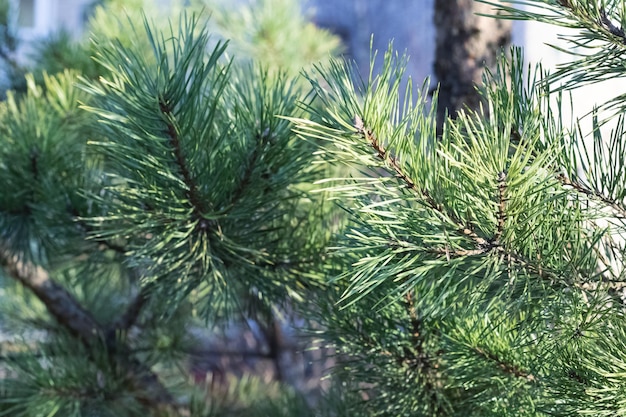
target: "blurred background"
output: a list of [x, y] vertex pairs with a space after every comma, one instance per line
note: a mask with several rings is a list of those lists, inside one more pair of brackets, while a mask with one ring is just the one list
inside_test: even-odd
[[[565, 30], [540, 23], [500, 21], [475, 14], [493, 14], [493, 7], [470, 0], [196, 0], [131, 0], [126, 2], [101, 0], [2, 0], [1, 20], [2, 28], [0, 57], [5, 61], [1, 88], [19, 88], [19, 75], [11, 74], [17, 65], [26, 66], [42, 54], [41, 48], [49, 44], [46, 40], [60, 35], [76, 41], [89, 37], [89, 22], [98, 6], [117, 2], [119, 7], [110, 10], [145, 6], [166, 16], [173, 9], [184, 7], [201, 8], [213, 15], [240, 14], [243, 7], [252, 5], [257, 8], [275, 9], [278, 16], [282, 9], [296, 6], [304, 19], [335, 34], [341, 42], [341, 52], [355, 61], [365, 77], [369, 72], [370, 46], [379, 51], [386, 50], [389, 42], [393, 41], [393, 48], [410, 56], [407, 72], [418, 86], [429, 76], [432, 87], [440, 83], [442, 104], [453, 113], [462, 104], [475, 105], [473, 82], [480, 82], [483, 67], [491, 67], [497, 50], [510, 44], [524, 47], [524, 55], [530, 64], [542, 63], [544, 69], [554, 70], [558, 65], [571, 59], [571, 55], [548, 46], [555, 45], [571, 48], [559, 39], [557, 33], [563, 34]], [[583, 114], [614, 96], [613, 92], [623, 90], [623, 83], [616, 81], [578, 92], [574, 98], [578, 114]], [[245, 19], [255, 19], [254, 15]], [[225, 33], [236, 36], [242, 34]]]

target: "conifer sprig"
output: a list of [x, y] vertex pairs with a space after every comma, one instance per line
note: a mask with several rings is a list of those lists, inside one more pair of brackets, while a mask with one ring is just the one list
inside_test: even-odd
[[[301, 89], [280, 74], [273, 74], [250, 65], [235, 67], [223, 56], [227, 44], [219, 42], [212, 47], [207, 30], [198, 30], [198, 17], [183, 20], [167, 37], [154, 32], [146, 22], [145, 32], [152, 48], [151, 55], [116, 42], [98, 46], [98, 60], [111, 76], [82, 87], [97, 98], [88, 109], [100, 117], [110, 131], [108, 137], [92, 142], [107, 158], [109, 179], [104, 197], [96, 196], [107, 204], [108, 214], [91, 219], [98, 238], [125, 241], [132, 260], [144, 273], [143, 281], [172, 280], [182, 295], [202, 285], [212, 294], [234, 292], [237, 285], [226, 285], [232, 275], [243, 281], [260, 277], [257, 287], [271, 292], [272, 265], [296, 265], [300, 262], [285, 238], [298, 232], [303, 257], [309, 258], [306, 236], [292, 222], [303, 222], [308, 214], [300, 208], [307, 192], [302, 186], [311, 177], [314, 167], [308, 165], [311, 146], [295, 139], [289, 128], [289, 122], [275, 116], [294, 114]], [[275, 279], [289, 270], [283, 267], [281, 273], [274, 273]]]
[[[240, 413], [247, 398], [286, 391], [294, 402], [288, 406], [280, 399], [274, 408], [279, 413], [310, 409], [300, 397], [277, 383], [268, 387], [256, 379], [247, 386], [245, 379], [232, 385], [233, 404], [224, 404], [219, 394], [207, 400], [205, 387], [197, 387], [195, 363], [206, 358], [189, 356], [196, 336], [189, 331], [199, 317], [230, 320], [235, 316], [273, 323], [277, 303], [302, 301], [320, 280], [319, 265], [330, 232], [318, 226], [328, 210], [310, 191], [313, 178], [319, 178], [319, 165], [311, 165], [313, 147], [293, 135], [290, 122], [276, 116], [304, 116], [296, 102], [307, 99], [303, 83], [275, 68], [261, 68], [255, 64], [235, 65], [225, 56], [226, 43], [211, 40], [204, 19], [184, 16], [165, 31], [146, 21], [114, 39], [96, 33], [95, 53], [101, 77], [96, 80], [87, 75], [76, 89], [76, 75], [70, 72], [52, 77], [44, 76], [42, 87], [29, 78], [29, 91], [22, 97], [15, 95], [1, 105], [0, 178], [5, 188], [0, 195], [0, 305], [2, 340], [0, 344], [0, 415], [27, 416], [43, 414], [64, 416], [97, 415], [107, 416], [162, 415], [208, 416]], [[270, 351], [236, 351], [259, 360], [272, 359], [281, 377], [279, 330], [267, 335]], [[4, 340], [5, 329], [25, 335], [24, 340]], [[198, 389], [198, 398], [188, 399]]]
[[[381, 76], [369, 80], [366, 87], [352, 84], [350, 70], [336, 63], [322, 73], [330, 87], [325, 89], [317, 83], [317, 92], [330, 110], [318, 116], [320, 122], [298, 121], [297, 131], [304, 137], [325, 138], [330, 142], [321, 156], [370, 169], [387, 169], [388, 177], [368, 175], [330, 189], [355, 203], [351, 211], [359, 223], [348, 236], [350, 249], [358, 242], [369, 255], [361, 258], [345, 276], [353, 283], [345, 296], [353, 300], [375, 289], [387, 279], [396, 283], [397, 292], [405, 292], [431, 274], [441, 277], [455, 268], [484, 263], [476, 272], [482, 276], [483, 267], [510, 270], [512, 262], [518, 270], [544, 279], [560, 281], [571, 274], [561, 274], [553, 248], [539, 245], [538, 236], [548, 232], [547, 224], [580, 223], [579, 212], [548, 167], [554, 166], [559, 145], [547, 145], [543, 142], [537, 102], [532, 102], [535, 92], [526, 91], [519, 60], [492, 76], [490, 89], [485, 93], [490, 107], [489, 120], [481, 113], [463, 113], [456, 122], [447, 124], [442, 139], [436, 139], [424, 97], [418, 99], [415, 107], [405, 103], [403, 117], [397, 88], [402, 65], [388, 52]], [[580, 256], [570, 267], [579, 274], [591, 267]], [[556, 217], [544, 215], [546, 205], [562, 207]], [[578, 240], [581, 227], [573, 227], [572, 235], [558, 237], [567, 241]], [[511, 93], [504, 81], [507, 71], [518, 91]], [[512, 132], [523, 132], [522, 143], [515, 143]], [[362, 99], [349, 95], [361, 90]], [[458, 291], [459, 280], [449, 284]], [[374, 110], [370, 102], [376, 102], [379, 107]], [[376, 257], [371, 251], [380, 251]]]
[[[498, 18], [535, 21], [559, 26], [566, 29], [559, 37], [565, 43], [551, 46], [573, 57], [571, 61], [560, 65], [556, 71], [547, 79], [554, 83], [553, 89], [573, 89], [584, 85], [602, 82], [620, 76], [622, 56], [626, 47], [626, 37], [624, 31], [626, 24], [626, 5], [620, 0], [597, 1], [589, 0], [516, 0], [509, 4], [480, 0], [494, 7]], [[613, 108], [618, 111], [612, 113], [611, 117], [623, 113], [623, 102], [626, 95], [618, 93], [614, 99], [602, 105], [606, 108]]]
[[[606, 206], [612, 201], [584, 191], [588, 185], [573, 186], [564, 181], [563, 171], [573, 176], [575, 163], [564, 156], [573, 153], [568, 132], [558, 128], [560, 121], [550, 117], [560, 111], [542, 112], [550, 103], [550, 84], [526, 78], [520, 53], [514, 49], [511, 62], [500, 61], [496, 74], [487, 74], [483, 91], [487, 110], [464, 111], [444, 125], [442, 137], [436, 137], [431, 109], [422, 95], [417, 98], [415, 107], [402, 101], [397, 87], [403, 62], [389, 53], [385, 56], [382, 74], [365, 82], [354, 77], [349, 65], [336, 62], [318, 72], [324, 83], [310, 77], [324, 107], [314, 112], [313, 120], [295, 120], [297, 133], [305, 139], [322, 140], [321, 157], [328, 162], [346, 164], [356, 169], [353, 177], [328, 179], [320, 184], [336, 183], [328, 187], [353, 220], [334, 256], [340, 271], [333, 282], [342, 293], [339, 301], [343, 312], [324, 320], [329, 328], [327, 338], [357, 356], [338, 371], [368, 382], [372, 408], [396, 415], [420, 408], [404, 398], [418, 398], [426, 414], [464, 410], [465, 415], [534, 415], [555, 406], [551, 401], [550, 389], [565, 393], [554, 385], [571, 345], [553, 333], [555, 328], [578, 341], [577, 331], [592, 336], [602, 324], [591, 316], [615, 317], [620, 312], [612, 307], [602, 281], [609, 277], [601, 262], [606, 240], [605, 228], [596, 226], [598, 212], [589, 208], [589, 199], [596, 199]], [[510, 387], [510, 396], [495, 395], [502, 385]], [[550, 363], [537, 363], [536, 358], [549, 353]], [[347, 317], [360, 317], [357, 323], [349, 323]], [[565, 321], [567, 313], [577, 318]], [[410, 380], [409, 388], [399, 382]]]

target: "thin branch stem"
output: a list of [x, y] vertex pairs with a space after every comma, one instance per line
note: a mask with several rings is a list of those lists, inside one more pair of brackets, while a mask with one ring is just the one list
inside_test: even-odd
[[507, 187], [507, 174], [505, 171], [501, 171], [498, 176], [498, 204], [497, 223], [496, 232], [493, 239], [495, 242], [499, 243], [503, 233], [505, 225], [506, 219], [506, 213], [507, 199], [506, 195]]
[[271, 132], [267, 130], [263, 132], [255, 135], [256, 142], [253, 150], [250, 154], [246, 164], [244, 172], [232, 196], [230, 205], [233, 206], [240, 199], [247, 187], [251, 184], [252, 174], [260, 158], [262, 148], [263, 148], [268, 144], [271, 137]]
[[389, 152], [371, 130], [365, 127], [363, 120], [359, 116], [355, 116], [355, 126], [358, 132], [361, 136], [376, 152], [379, 159], [388, 164], [398, 177], [404, 182], [408, 189], [412, 190], [420, 196], [428, 207], [449, 218], [453, 223], [457, 225], [458, 232], [470, 238], [480, 248], [491, 247], [493, 244], [475, 233], [470, 226], [466, 224], [454, 214], [448, 212], [441, 204], [437, 203], [427, 190], [418, 188], [414, 181], [406, 174], [400, 165], [396, 157]]
[[569, 178], [562, 174], [556, 176], [556, 179], [561, 182], [562, 185], [571, 187], [579, 193], [591, 198], [598, 200], [606, 205], [615, 211], [617, 215], [621, 218], [626, 218], [626, 207], [625, 207], [617, 201], [596, 191], [589, 188], [577, 181], [573, 181]]
[[472, 350], [480, 356], [490, 361], [495, 362], [500, 369], [507, 374], [520, 378], [525, 379], [529, 382], [536, 382], [536, 378], [533, 374], [529, 372], [524, 370], [518, 366], [507, 362], [498, 357], [498, 356], [479, 347], [473, 347]]
[[149, 288], [146, 286], [142, 286], [139, 292], [131, 302], [124, 312], [110, 327], [112, 331], [125, 331], [131, 328], [136, 322], [143, 308], [149, 299]]
[[607, 14], [605, 9], [601, 7], [600, 10], [599, 23], [607, 30], [613, 35], [619, 38], [622, 44], [626, 44], [626, 34], [622, 27], [615, 25], [609, 18]]
[[[427, 189], [420, 189], [415, 183], [404, 171], [398, 162], [397, 158], [389, 152], [375, 135], [371, 129], [367, 128], [361, 117], [356, 115], [354, 125], [360, 135], [376, 152], [378, 158], [389, 165], [399, 179], [404, 182], [407, 187], [422, 198], [427, 207], [448, 218], [457, 228], [458, 233], [469, 238], [475, 245], [475, 249], [461, 249], [453, 251], [448, 248], [438, 248], [428, 249], [429, 252], [440, 255], [444, 255], [448, 258], [455, 257], [484, 255], [490, 253], [498, 253], [519, 264], [523, 267], [543, 278], [557, 278], [557, 274], [546, 270], [541, 264], [537, 264], [514, 252], [503, 247], [499, 240], [502, 234], [506, 215], [506, 172], [501, 172], [498, 177], [499, 204], [497, 216], [498, 220], [498, 228], [495, 235], [488, 240], [477, 235], [471, 226], [467, 224], [457, 216], [449, 212], [431, 196]], [[562, 181], [566, 180], [564, 176]]]
[[169, 102], [164, 98], [160, 96], [159, 101], [160, 110], [165, 117], [167, 129], [167, 135], [173, 150], [179, 172], [182, 177], [184, 183], [187, 187], [187, 196], [196, 214], [200, 217], [205, 210], [197, 184], [190, 171], [184, 154], [178, 130], [174, 123], [175, 117]]
[[269, 349], [267, 357], [272, 360], [275, 370], [276, 380], [282, 381], [284, 377], [280, 360], [283, 342], [282, 341], [282, 331], [280, 327], [280, 323], [276, 319], [273, 312], [270, 312], [271, 317], [267, 326], [261, 326], [265, 338]]
[[425, 372], [428, 373], [430, 366], [430, 360], [428, 356], [424, 351], [423, 347], [424, 337], [422, 333], [422, 320], [419, 318], [414, 304], [412, 291], [408, 291], [405, 295], [405, 301], [407, 312], [409, 316], [411, 333], [410, 336], [412, 341], [412, 345], [415, 350], [415, 354], [411, 354], [412, 358], [416, 363], [417, 366]]

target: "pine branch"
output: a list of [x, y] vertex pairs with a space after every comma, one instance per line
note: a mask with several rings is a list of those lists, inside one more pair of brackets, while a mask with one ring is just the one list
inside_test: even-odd
[[378, 158], [389, 165], [399, 179], [404, 182], [407, 188], [418, 194], [429, 208], [447, 217], [457, 225], [457, 229], [459, 233], [472, 239], [482, 254], [495, 247], [493, 240], [489, 241], [477, 235], [470, 226], [453, 214], [448, 212], [443, 206], [434, 200], [427, 189], [419, 189], [415, 183], [404, 171], [400, 165], [396, 157], [387, 150], [371, 129], [365, 127], [365, 123], [358, 114], [355, 118], [355, 126], [359, 134], [376, 152]]
[[175, 125], [173, 124], [174, 116], [170, 105], [166, 99], [160, 96], [159, 101], [160, 110], [163, 114], [165, 116], [167, 128], [167, 134], [175, 156], [179, 171], [183, 178], [183, 180], [188, 189], [188, 197], [195, 211], [199, 213], [203, 211], [200, 197], [197, 185], [190, 172], [187, 166], [185, 157], [182, 150], [179, 135]]
[[[456, 257], [477, 256], [493, 253], [497, 253], [508, 258], [509, 262], [513, 261], [544, 279], [559, 279], [558, 271], [548, 271], [541, 263], [541, 258], [537, 259], [539, 263], [530, 260], [518, 253], [504, 247], [500, 241], [506, 217], [506, 205], [507, 201], [506, 192], [507, 187], [506, 180], [507, 176], [506, 172], [500, 172], [497, 179], [498, 183], [498, 211], [496, 215], [498, 222], [494, 236], [488, 239], [478, 236], [471, 226], [454, 214], [449, 212], [445, 207], [435, 201], [427, 189], [420, 189], [410, 177], [406, 174], [395, 156], [389, 150], [384, 147], [383, 143], [365, 123], [358, 114], [355, 118], [354, 125], [358, 133], [375, 151], [378, 158], [389, 166], [406, 186], [420, 197], [427, 207], [446, 217], [455, 225], [458, 233], [469, 238], [475, 245], [475, 249], [462, 249], [452, 250], [448, 247], [427, 249], [428, 252], [439, 255], [444, 255], [449, 259]], [[603, 196], [597, 196], [607, 201]]]
[[131, 302], [125, 311], [110, 327], [109, 332], [125, 331], [131, 328], [136, 322], [142, 310], [149, 300], [149, 286], [142, 286], [139, 292]]
[[[54, 281], [43, 267], [35, 265], [19, 257], [4, 245], [0, 243], [0, 266], [4, 268], [9, 276], [31, 290], [63, 328], [79, 340], [88, 348], [93, 348], [106, 337], [107, 332], [95, 319], [67, 290]], [[119, 341], [113, 350], [109, 351], [109, 359], [121, 369], [125, 369], [128, 382], [136, 392], [140, 393], [139, 400], [145, 405], [156, 409], [171, 408], [180, 409], [180, 407], [166, 388], [162, 385], [157, 376], [144, 364], [134, 358], [124, 355], [129, 349]]]
[[504, 372], [515, 377], [525, 379], [529, 382], [536, 383], [538, 379], [531, 373], [522, 369], [518, 366], [507, 362], [498, 357], [498, 356], [479, 347], [473, 347], [472, 350], [479, 355], [488, 360], [496, 363], [499, 368]]
[[495, 243], [499, 243], [503, 233], [506, 220], [506, 207], [507, 199], [506, 195], [507, 185], [506, 181], [507, 179], [507, 174], [505, 171], [501, 171], [498, 176], [498, 202], [497, 225], [496, 232], [493, 239]]
[[613, 35], [619, 38], [622, 43], [626, 45], [626, 34], [621, 26], [619, 27], [612, 23], [608, 17], [606, 11], [603, 7], [600, 7], [600, 12], [599, 23], [607, 30]]
[[[118, 331], [123, 330], [127, 330], [134, 325], [149, 297], [147, 287], [143, 286], [135, 298], [129, 305], [125, 312], [106, 330], [106, 339], [108, 344], [109, 339], [113, 338]], [[128, 252], [126, 248], [101, 237], [93, 233], [94, 231], [90, 224], [84, 221], [76, 208], [72, 206], [69, 211], [85, 234], [91, 234], [94, 241], [100, 245], [99, 249], [104, 250], [108, 249], [120, 255], [124, 255]], [[130, 268], [130, 272], [138, 279], [138, 274], [136, 270]]]
[[277, 381], [282, 381], [284, 377], [280, 359], [280, 355], [283, 343], [282, 340], [282, 331], [280, 327], [280, 323], [276, 319], [273, 312], [270, 312], [270, 319], [267, 326], [260, 326], [266, 340], [269, 349], [267, 357], [272, 361], [275, 369], [275, 373]]
[[430, 355], [424, 350], [423, 343], [424, 343], [423, 326], [422, 320], [418, 317], [413, 298], [413, 293], [410, 291], [405, 294], [405, 303], [408, 315], [409, 315], [411, 332], [410, 336], [414, 352], [404, 348], [405, 355], [408, 357], [403, 360], [413, 369], [417, 369], [423, 376], [425, 381], [424, 388], [431, 402], [432, 409], [437, 411], [439, 415], [443, 415], [445, 410], [439, 402], [438, 397], [438, 393], [440, 389], [437, 385], [436, 365], [432, 365]]
[[427, 373], [431, 367], [429, 357], [424, 351], [423, 347], [422, 320], [417, 315], [413, 299], [413, 293], [410, 291], [405, 294], [405, 301], [406, 307], [410, 320], [410, 324], [412, 345], [415, 350], [415, 353], [406, 351], [405, 353], [410, 356], [415, 366]]
[[569, 178], [562, 174], [556, 176], [557, 180], [559, 180], [562, 184], [562, 185], [571, 187], [577, 192], [586, 196], [600, 201], [615, 211], [619, 218], [626, 218], [626, 208], [619, 202], [615, 200], [596, 191], [589, 188], [577, 181], [573, 181]]
[[51, 279], [47, 271], [43, 268], [22, 259], [17, 255], [11, 252], [4, 244], [0, 243], [0, 265], [5, 269], [9, 276], [22, 284], [33, 292], [44, 304], [53, 317], [74, 336], [85, 342], [89, 342], [102, 335], [101, 327], [89, 312], [85, 310], [67, 290]]
[[251, 183], [253, 173], [261, 154], [260, 150], [264, 148], [268, 143], [271, 137], [271, 133], [268, 128], [265, 131], [255, 136], [257, 143], [254, 149], [250, 155], [245, 165], [245, 169], [236, 189], [233, 193], [230, 204], [232, 207], [239, 200], [244, 193], [246, 189]]

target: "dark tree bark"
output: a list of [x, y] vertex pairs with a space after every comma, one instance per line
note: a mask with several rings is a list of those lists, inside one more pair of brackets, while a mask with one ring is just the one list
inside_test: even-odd
[[434, 64], [434, 71], [439, 83], [438, 127], [442, 125], [446, 112], [455, 118], [458, 111], [465, 106], [476, 110], [480, 102], [480, 97], [475, 88], [476, 83], [480, 85], [484, 68], [495, 69], [496, 59], [502, 49], [507, 48], [511, 40], [511, 21], [476, 15], [480, 13], [493, 14], [491, 6], [472, 0], [435, 0], [434, 21], [436, 33], [436, 48]]

